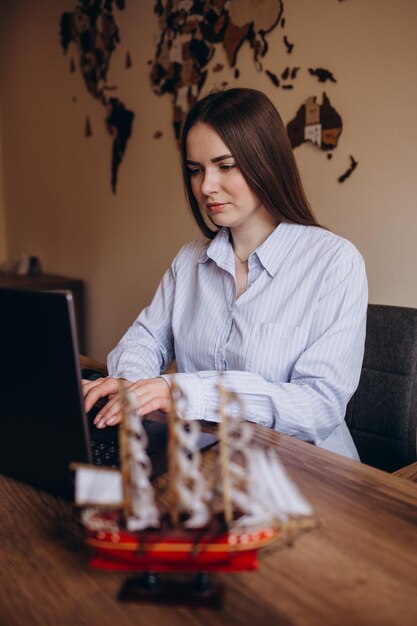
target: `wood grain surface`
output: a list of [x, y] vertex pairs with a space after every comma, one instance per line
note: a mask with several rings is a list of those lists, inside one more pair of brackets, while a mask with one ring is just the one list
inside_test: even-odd
[[[115, 598], [127, 574], [92, 570], [88, 567], [88, 551], [83, 541], [83, 533], [71, 504], [0, 475], [1, 523], [0, 626], [85, 626], [163, 625], [176, 626], [246, 625], [365, 626], [415, 626], [417, 622], [417, 484], [363, 465], [257, 426], [255, 435], [259, 441], [275, 446], [290, 475], [310, 500], [320, 521], [319, 528], [300, 537], [293, 545], [262, 555], [260, 572], [217, 576], [226, 586], [226, 598], [222, 610], [174, 608], [119, 603]], [[205, 454], [206, 472], [212, 471], [215, 460], [214, 450]]]
[[84, 355], [80, 355], [80, 363], [81, 369], [92, 369], [97, 371], [107, 377], [108, 373], [106, 365], [99, 361], [93, 359]]
[[417, 462], [415, 462], [402, 468], [393, 473], [395, 474], [395, 475], [412, 481], [417, 482]]

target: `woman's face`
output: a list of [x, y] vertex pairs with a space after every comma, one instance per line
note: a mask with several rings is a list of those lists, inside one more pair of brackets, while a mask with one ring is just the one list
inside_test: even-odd
[[229, 149], [215, 131], [206, 124], [199, 122], [188, 132], [186, 143], [187, 164], [192, 190], [201, 212], [207, 215], [212, 222], [218, 226], [226, 226], [232, 229], [238, 229], [256, 226], [259, 220], [263, 221], [266, 215], [270, 216], [257, 197], [249, 187], [241, 173]]

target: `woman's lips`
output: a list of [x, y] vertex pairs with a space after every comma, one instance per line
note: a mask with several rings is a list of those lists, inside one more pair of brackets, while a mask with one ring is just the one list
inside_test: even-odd
[[207, 209], [209, 212], [214, 214], [219, 213], [223, 211], [227, 203], [209, 203], [211, 204], [207, 204]]

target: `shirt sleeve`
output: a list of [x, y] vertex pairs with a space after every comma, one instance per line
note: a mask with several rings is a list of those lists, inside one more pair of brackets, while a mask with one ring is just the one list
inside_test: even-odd
[[176, 266], [182, 252], [181, 250], [161, 280], [151, 304], [143, 310], [108, 356], [107, 363], [110, 376], [135, 381], [155, 377], [167, 369], [174, 357], [172, 325], [172, 314], [175, 288]]
[[[246, 419], [274, 428], [279, 431], [319, 445], [343, 422], [347, 403], [358, 385], [363, 358], [368, 296], [367, 283], [363, 260], [358, 253], [334, 264], [327, 273], [316, 301], [316, 309], [306, 349], [295, 363], [288, 382], [270, 382], [259, 375], [244, 371], [227, 371], [222, 373], [222, 380], [226, 388], [239, 393], [245, 407]], [[188, 418], [218, 421], [218, 393], [219, 371], [203, 371], [195, 373], [181, 373], [167, 376], [168, 381], [172, 376], [188, 397]]]

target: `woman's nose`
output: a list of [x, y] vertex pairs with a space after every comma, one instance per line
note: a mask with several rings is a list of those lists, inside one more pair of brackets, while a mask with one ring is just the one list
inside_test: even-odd
[[215, 193], [218, 189], [218, 177], [216, 172], [210, 169], [205, 169], [204, 176], [202, 184], [201, 190], [204, 195], [208, 196], [213, 193]]

